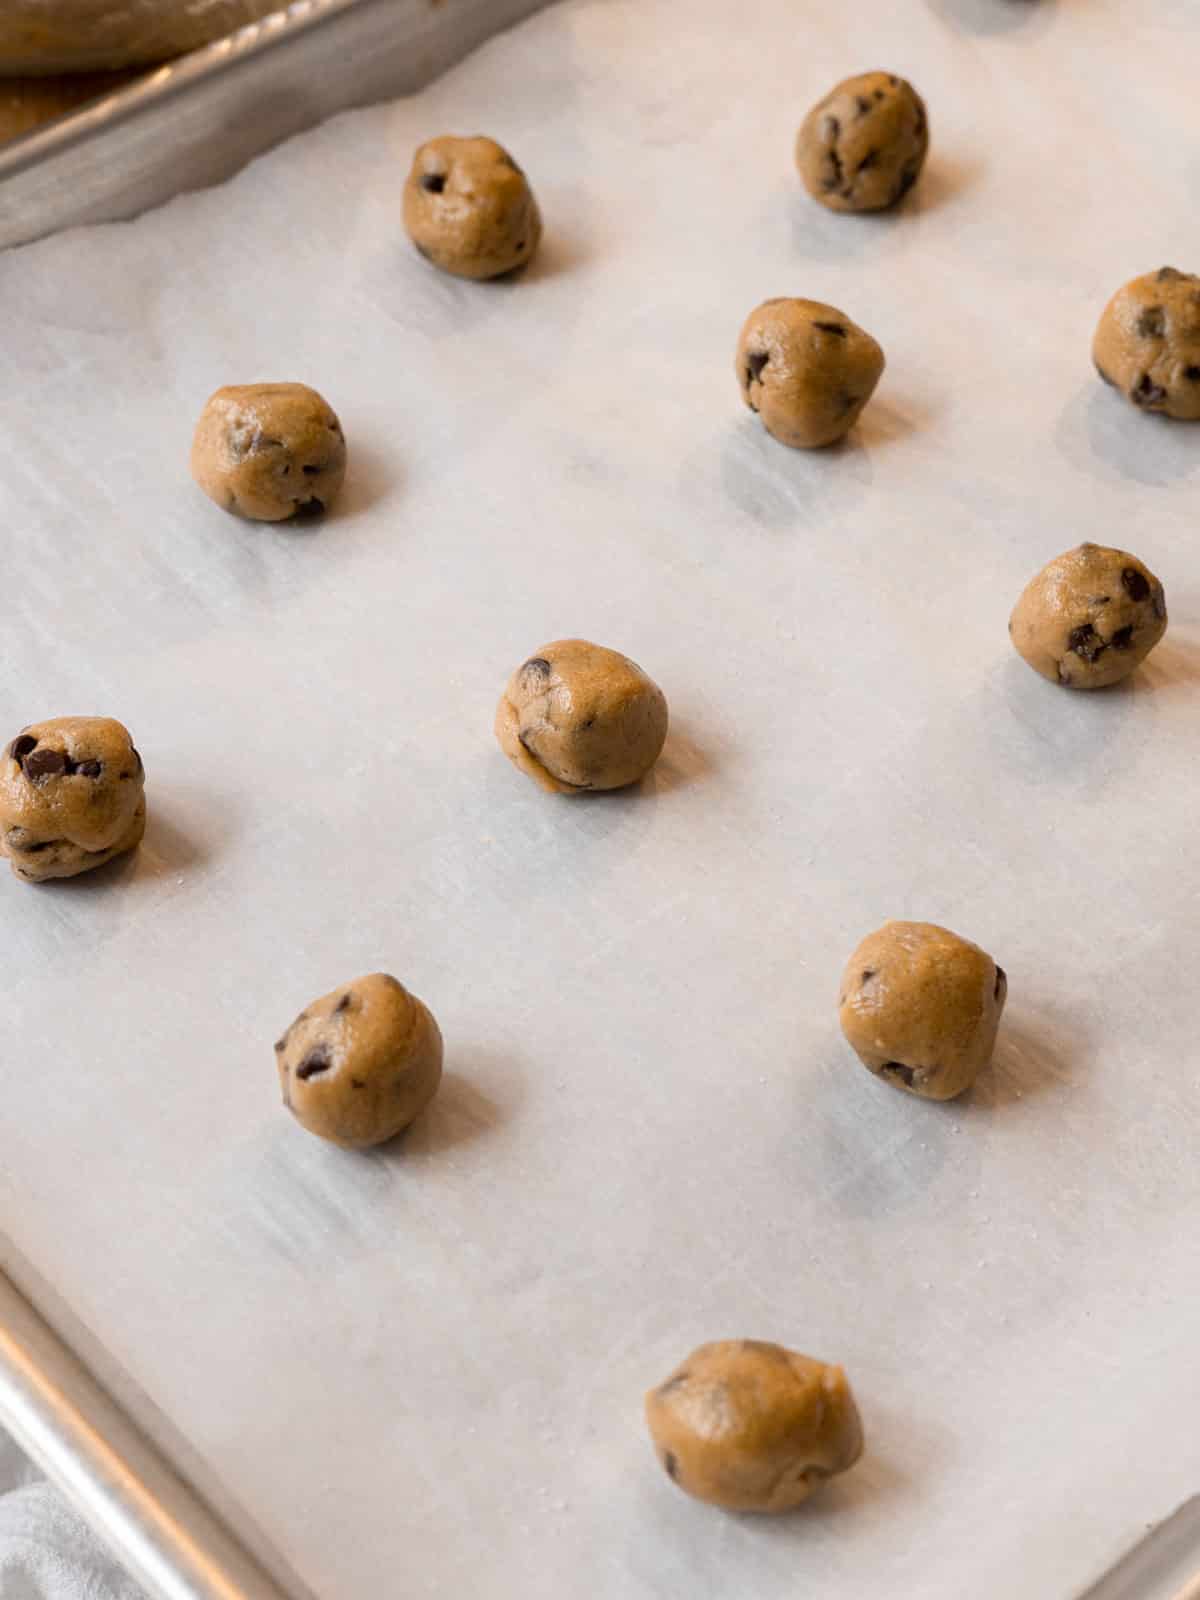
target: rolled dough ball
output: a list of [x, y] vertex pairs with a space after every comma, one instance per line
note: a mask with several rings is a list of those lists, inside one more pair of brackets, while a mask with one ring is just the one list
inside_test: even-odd
[[0, 850], [9, 857], [13, 873], [28, 882], [70, 877], [93, 869], [138, 845], [145, 831], [144, 768], [124, 725], [110, 718], [67, 716], [30, 725], [8, 744], [0, 758]]
[[300, 383], [261, 383], [221, 387], [207, 401], [196, 428], [191, 455], [192, 476], [208, 496], [224, 509], [247, 518], [271, 522], [323, 513], [333, 502], [342, 485], [346, 467], [346, 443], [339, 419], [320, 394]]
[[1135, 407], [1183, 420], [1200, 420], [1200, 277], [1167, 267], [1132, 280], [1115, 293], [1103, 312], [1094, 337], [1093, 358], [1100, 377], [1123, 392]]
[[866, 212], [884, 209], [897, 203], [917, 181], [927, 153], [929, 139], [926, 110], [923, 100], [908, 81], [878, 70], [844, 80], [809, 111], [798, 133], [795, 154], [797, 167], [809, 193], [828, 208], [843, 212]]
[[663, 692], [633, 661], [617, 652], [582, 640], [570, 639], [546, 644], [513, 672], [498, 705], [494, 733], [505, 753], [516, 766], [550, 792], [567, 794], [620, 788], [639, 781], [655, 763], [666, 739], [669, 712]]
[[489, 138], [442, 136], [418, 147], [404, 190], [403, 213], [405, 226], [418, 251], [444, 272], [476, 280], [495, 278], [526, 264], [532, 257], [541, 237], [542, 226], [538, 206], [523, 171], [503, 147]]
[[858, 944], [843, 974], [839, 1003], [842, 1032], [865, 1066], [894, 1086], [926, 1099], [949, 1100], [966, 1090], [990, 1058], [1007, 993], [1007, 979], [1002, 969], [980, 948], [943, 927], [927, 923], [889, 921]]
[[346, 1148], [365, 1148], [387, 1141], [409, 1125], [433, 1098], [442, 1076], [443, 1042], [436, 1022], [426, 1006], [393, 977], [379, 972], [343, 985], [307, 1006], [274, 1045], [284, 1103], [307, 1131]]
[[816, 448], [838, 441], [852, 428], [877, 385], [886, 363], [880, 344], [835, 307], [806, 299], [776, 298], [766, 301], [748, 316], [737, 343], [736, 370], [745, 405], [759, 414], [771, 436], [794, 448]]
[[645, 1398], [646, 1421], [659, 1458], [674, 1483], [697, 1499], [739, 1512], [783, 1512], [801, 1504], [820, 1482], [853, 1466], [863, 1451], [861, 1421], [844, 1371], [772, 1343], [733, 1339], [702, 1345]]
[[1086, 543], [1057, 557], [1029, 582], [1012, 612], [1009, 629], [1014, 646], [1026, 662], [1045, 678], [1071, 688], [1090, 689], [1112, 685], [1129, 675], [1163, 637], [1168, 623], [1163, 585], [1138, 558], [1117, 549]]

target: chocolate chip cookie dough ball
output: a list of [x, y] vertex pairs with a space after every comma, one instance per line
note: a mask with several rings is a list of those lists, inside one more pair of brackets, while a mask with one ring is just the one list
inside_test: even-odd
[[893, 206], [912, 188], [920, 174], [928, 148], [928, 125], [925, 104], [910, 83], [890, 73], [871, 72], [842, 81], [808, 113], [798, 133], [795, 153], [797, 166], [808, 193], [829, 208], [841, 212], [875, 212]]
[[264, 383], [221, 387], [207, 401], [196, 428], [191, 455], [191, 472], [198, 485], [222, 508], [249, 519], [275, 522], [298, 516], [320, 515], [332, 504], [342, 486], [346, 467], [346, 443], [339, 419], [319, 393], [300, 383]]
[[616, 789], [637, 782], [650, 770], [662, 750], [668, 727], [668, 707], [662, 691], [633, 661], [613, 650], [578, 639], [548, 643], [514, 671], [496, 709], [495, 733], [502, 748], [515, 765], [547, 790], [564, 794]]
[[966, 1090], [990, 1058], [1007, 993], [1006, 975], [982, 949], [944, 928], [928, 923], [889, 921], [859, 944], [844, 971], [839, 998], [841, 1030], [865, 1066], [884, 1080], [916, 1096], [936, 1100], [949, 1100]]
[[777, 298], [766, 301], [748, 316], [738, 340], [735, 368], [745, 404], [758, 414], [771, 436], [795, 448], [818, 448], [840, 440], [854, 425], [877, 385], [886, 363], [880, 344], [835, 307], [806, 299]]
[[0, 757], [0, 850], [9, 857], [14, 874], [33, 882], [82, 874], [137, 846], [145, 831], [144, 769], [127, 730], [114, 719], [93, 717], [61, 717], [28, 726], [10, 742]]
[[306, 1007], [274, 1046], [284, 1103], [307, 1131], [346, 1148], [366, 1148], [387, 1141], [409, 1125], [433, 1098], [442, 1075], [443, 1043], [436, 1021], [423, 1003], [393, 977], [378, 972], [339, 987]]
[[537, 248], [543, 230], [539, 210], [524, 173], [504, 148], [490, 138], [444, 136], [427, 142], [416, 151], [404, 191], [403, 212], [405, 226], [417, 250], [442, 271], [477, 281], [500, 276], [528, 263]]
[[1085, 689], [1105, 687], [1126, 678], [1161, 640], [1168, 624], [1163, 585], [1137, 557], [1116, 549], [1085, 543], [1053, 560], [1030, 581], [1014, 608], [1009, 625], [1011, 640], [1022, 658], [1042, 676], [1067, 687]]
[[863, 1432], [858, 1412], [844, 1371], [772, 1343], [736, 1339], [699, 1346], [645, 1401], [646, 1419], [659, 1459], [674, 1483], [697, 1499], [738, 1512], [783, 1512], [801, 1504], [818, 1484], [854, 1465], [863, 1451]]
[[1103, 312], [1093, 340], [1093, 359], [1100, 377], [1123, 392], [1135, 407], [1183, 420], [1200, 420], [1200, 277], [1167, 267], [1132, 280], [1116, 292]]

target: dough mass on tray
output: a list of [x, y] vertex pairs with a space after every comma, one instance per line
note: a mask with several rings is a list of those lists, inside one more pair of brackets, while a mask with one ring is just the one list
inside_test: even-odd
[[991, 1056], [1007, 993], [1007, 975], [981, 948], [945, 928], [929, 923], [890, 921], [861, 941], [845, 967], [839, 997], [840, 1024], [847, 1040], [866, 1068], [893, 1086], [921, 1098], [945, 1101], [967, 1090]]
[[1110, 300], [1100, 319], [1093, 341], [1093, 360], [1100, 378], [1122, 392], [1135, 408], [1181, 420], [1200, 420], [1200, 276], [1165, 267], [1127, 282]]
[[9, 743], [0, 759], [0, 848], [9, 858], [14, 875], [31, 882], [75, 876], [101, 866], [118, 854], [131, 850], [141, 841], [145, 830], [144, 768], [125, 726], [110, 718], [67, 716], [27, 726]]
[[657, 760], [667, 736], [668, 706], [662, 691], [637, 664], [618, 652], [577, 638], [545, 644], [514, 671], [501, 697], [495, 718], [495, 732], [502, 749], [519, 769], [545, 789], [562, 794], [618, 789], [641, 780]]
[[504, 276], [529, 262], [537, 248], [543, 231], [540, 212], [524, 172], [506, 150], [491, 138], [442, 136], [424, 143], [416, 152], [404, 189], [403, 210], [404, 224], [417, 250], [436, 267], [458, 277], [481, 280]]
[[929, 139], [926, 106], [911, 84], [895, 75], [877, 70], [844, 80], [809, 111], [797, 135], [795, 158], [803, 183], [813, 198], [832, 210], [847, 212], [879, 211], [895, 205], [917, 183], [927, 154]]
[[852, 1467], [863, 1451], [863, 1429], [845, 1371], [770, 1342], [741, 1339], [714, 1342], [699, 1347], [644, 1399], [647, 1424], [661, 1464], [671, 1480], [692, 1497], [734, 1511], [771, 1513], [789, 1511], [803, 1502], [821, 1482]]
[[208, 399], [196, 428], [191, 453], [192, 476], [205, 493], [223, 509], [253, 520], [272, 521], [322, 514], [332, 504], [342, 485], [346, 468], [346, 440], [338, 417], [319, 393], [304, 384], [291, 382], [224, 386]]
[[275, 1044], [276, 1065], [284, 1103], [306, 1131], [347, 1148], [367, 1148], [390, 1140], [413, 1121], [435, 1095], [442, 1076], [443, 1043], [438, 1025], [427, 1007], [391, 975], [378, 972], [337, 987], [305, 1008]]
[[840, 440], [853, 427], [878, 384], [886, 363], [880, 344], [836, 307], [810, 300], [783, 297], [768, 300], [754, 310], [743, 325], [737, 345], [735, 367], [744, 403], [759, 416], [770, 434], [783, 443], [796, 448], [820, 448]]
[[1126, 551], [1085, 543], [1057, 557], [1029, 582], [1012, 612], [1009, 629], [1014, 647], [1026, 662], [1042, 676], [1067, 688], [1090, 689], [1109, 687], [1130, 675], [1163, 637], [1168, 623], [1163, 583], [1136, 557]]

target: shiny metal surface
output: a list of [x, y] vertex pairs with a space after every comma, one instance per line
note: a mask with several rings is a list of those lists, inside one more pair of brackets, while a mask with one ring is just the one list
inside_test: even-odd
[[1160, 1524], [1080, 1600], [1200, 1600], [1200, 1495], [1187, 1502], [1169, 1518]]
[[72, 225], [129, 218], [185, 190], [220, 182], [264, 149], [342, 109], [418, 89], [484, 39], [543, 6], [543, 0], [308, 0], [296, 0], [292, 5], [186, 56], [52, 124], [0, 148], [0, 248], [21, 244]]
[[280, 1588], [114, 1403], [4, 1275], [0, 1273], [0, 1422], [64, 1493], [155, 1600], [290, 1600], [299, 1600], [306, 1590]]

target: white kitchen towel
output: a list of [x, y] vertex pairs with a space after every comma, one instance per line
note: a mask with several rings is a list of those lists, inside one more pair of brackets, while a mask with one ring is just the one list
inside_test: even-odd
[[144, 1600], [140, 1591], [53, 1487], [44, 1481], [8, 1437], [0, 1433], [0, 1600]]

